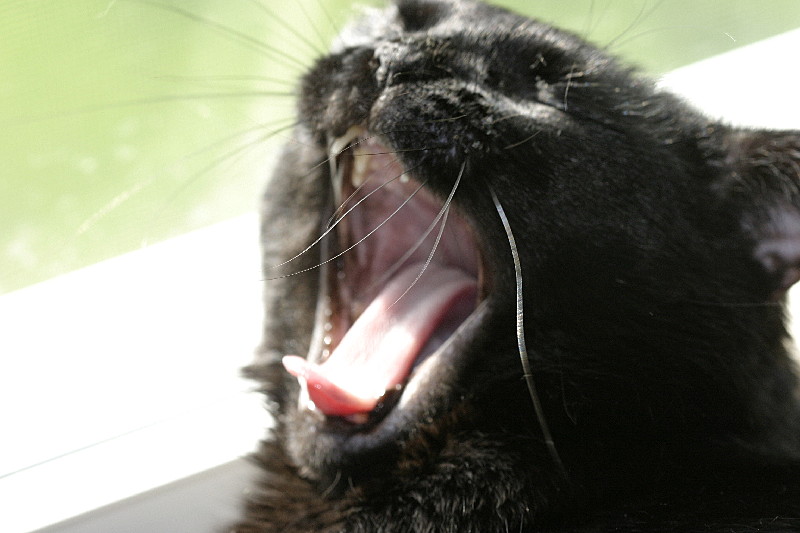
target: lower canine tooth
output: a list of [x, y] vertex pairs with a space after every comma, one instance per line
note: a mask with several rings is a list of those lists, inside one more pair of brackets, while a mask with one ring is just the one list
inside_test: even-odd
[[360, 425], [367, 423], [369, 420], [369, 415], [364, 413], [355, 413], [357, 414], [350, 415], [344, 418], [348, 421], [353, 424]]

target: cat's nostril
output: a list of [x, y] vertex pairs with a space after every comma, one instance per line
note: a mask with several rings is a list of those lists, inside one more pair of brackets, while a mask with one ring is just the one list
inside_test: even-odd
[[401, 0], [398, 4], [398, 9], [401, 20], [406, 31], [420, 31], [429, 28], [437, 23], [446, 13], [448, 4], [444, 2], [432, 0]]

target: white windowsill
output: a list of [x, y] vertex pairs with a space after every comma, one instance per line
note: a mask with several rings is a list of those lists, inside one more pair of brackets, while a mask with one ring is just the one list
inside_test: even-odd
[[[252, 385], [238, 378], [237, 369], [248, 362], [259, 340], [261, 316], [257, 216], [252, 214], [78, 271], [0, 298], [0, 419], [4, 431], [0, 451], [0, 532], [21, 533], [43, 528], [50, 533], [198, 532], [215, 530], [234, 516], [252, 470], [239, 458], [252, 450], [270, 422], [256, 395], [247, 392]], [[795, 97], [800, 75], [796, 69], [775, 67], [793, 56], [786, 50], [800, 50], [799, 30], [679, 70], [664, 78], [664, 84], [689, 97], [712, 114], [740, 124], [800, 128], [800, 108]]]
[[[0, 388], [3, 434], [0, 457], [0, 531], [7, 533], [31, 531], [227, 463], [239, 473], [245, 467], [235, 460], [252, 450], [270, 422], [258, 396], [248, 392], [254, 385], [239, 378], [238, 369], [250, 361], [261, 332], [261, 277], [259, 269], [257, 217], [254, 213], [80, 270], [0, 298]], [[172, 507], [186, 521], [164, 530], [117, 524], [112, 531], [183, 531], [208, 529], [208, 524], [230, 519], [247, 479], [242, 479], [217, 500], [210, 495], [201, 503], [178, 499]], [[84, 523], [74, 531], [111, 531]], [[157, 517], [144, 513], [141, 517], [152, 522]], [[67, 526], [52, 531], [71, 531]]]

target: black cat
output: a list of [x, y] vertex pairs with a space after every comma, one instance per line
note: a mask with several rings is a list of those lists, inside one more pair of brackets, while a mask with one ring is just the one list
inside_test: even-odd
[[265, 471], [235, 532], [800, 531], [800, 415], [797, 376], [784, 323], [783, 297], [800, 275], [800, 132], [744, 131], [713, 122], [578, 38], [540, 23], [472, 0], [400, 0], [385, 10], [369, 12], [342, 35], [343, 45], [318, 61], [302, 80], [298, 123], [271, 180], [264, 201], [263, 236], [267, 314], [263, 350], [248, 372], [262, 383], [278, 423], [257, 458]]

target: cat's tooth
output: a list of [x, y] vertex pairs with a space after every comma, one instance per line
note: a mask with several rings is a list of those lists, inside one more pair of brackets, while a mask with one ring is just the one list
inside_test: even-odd
[[341, 168], [337, 163], [337, 155], [343, 150], [346, 145], [342, 146], [344, 137], [334, 138], [329, 136], [328, 141], [329, 148], [328, 155], [328, 162], [334, 196], [335, 201], [338, 205], [341, 200], [342, 172]]
[[363, 126], [351, 126], [343, 135], [330, 141], [329, 142], [329, 157], [334, 158], [341, 154], [347, 147], [351, 143], [364, 135], [366, 131]]
[[353, 167], [350, 180], [351, 178], [352, 185], [356, 188], [360, 187], [366, 180], [370, 160], [370, 156], [362, 150], [358, 150], [354, 153], [353, 162]]
[[347, 421], [355, 425], [361, 425], [366, 424], [369, 420], [369, 414], [365, 413], [358, 413], [344, 417]]
[[346, 133], [345, 135], [330, 139], [329, 137], [329, 155], [331, 159], [335, 159], [347, 146], [349, 142], [350, 138]]
[[[333, 184], [337, 202], [342, 202], [340, 196], [343, 183], [343, 172], [341, 166], [337, 164], [338, 158], [352, 143], [360, 138], [365, 137], [366, 131], [363, 126], [351, 126], [342, 136], [335, 138], [329, 138], [328, 143], [329, 147], [328, 156], [330, 171], [333, 180]], [[364, 181], [364, 161], [365, 157], [354, 157], [354, 174], [359, 176], [360, 183], [353, 184], [357, 187]]]
[[335, 157], [329, 157], [329, 164], [335, 204], [340, 206], [342, 200], [343, 169], [341, 165], [337, 165], [337, 161]]

